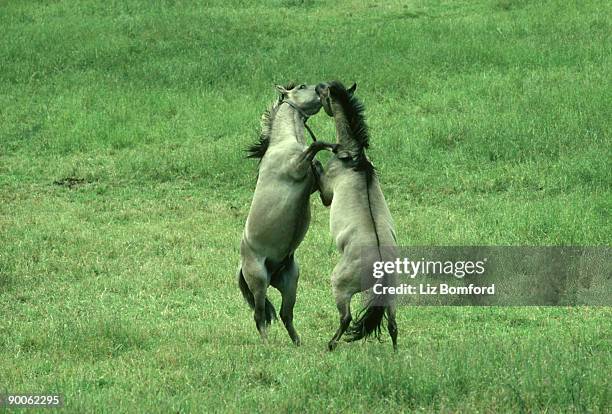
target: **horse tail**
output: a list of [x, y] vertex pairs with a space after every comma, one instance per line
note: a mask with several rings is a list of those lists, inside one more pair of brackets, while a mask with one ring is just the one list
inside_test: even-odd
[[351, 325], [347, 330], [347, 341], [351, 342], [366, 338], [372, 335], [378, 339], [380, 336], [381, 330], [385, 313], [387, 306], [382, 306], [371, 303], [360, 311], [358, 318]]
[[[255, 307], [255, 302], [254, 297], [247, 284], [242, 271], [240, 267], [238, 279], [239, 287], [244, 298], [247, 303], [253, 311]], [[274, 306], [266, 296], [265, 303], [265, 311], [266, 321], [269, 325], [272, 321], [277, 319], [277, 315]]]

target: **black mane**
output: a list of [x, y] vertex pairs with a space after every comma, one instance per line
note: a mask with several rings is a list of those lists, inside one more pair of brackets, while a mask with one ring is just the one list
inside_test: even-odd
[[[262, 114], [260, 135], [258, 140], [247, 148], [247, 158], [253, 158], [261, 160], [265, 154], [270, 144], [270, 137], [272, 126], [278, 107], [285, 97], [280, 94], [276, 101]], [[284, 86], [287, 91], [295, 88], [296, 84], [295, 82], [291, 82]]]
[[341, 107], [348, 122], [351, 135], [353, 139], [358, 145], [358, 152], [355, 158], [351, 160], [352, 168], [356, 171], [364, 171], [369, 183], [375, 175], [375, 168], [368, 159], [365, 153], [365, 149], [369, 148], [369, 130], [365, 120], [364, 107], [360, 100], [353, 94], [349, 93], [345, 86], [340, 81], [331, 81], [329, 84], [330, 93], [332, 97]]

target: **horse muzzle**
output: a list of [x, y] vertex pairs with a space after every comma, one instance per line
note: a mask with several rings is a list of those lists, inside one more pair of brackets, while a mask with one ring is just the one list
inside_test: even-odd
[[325, 111], [328, 116], [333, 117], [333, 112], [331, 106], [331, 100], [329, 87], [326, 83], [321, 83], [316, 86], [315, 91], [318, 95], [321, 103]]

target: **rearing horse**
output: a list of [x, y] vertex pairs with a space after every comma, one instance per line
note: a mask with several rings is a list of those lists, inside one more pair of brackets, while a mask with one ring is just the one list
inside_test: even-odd
[[378, 336], [385, 313], [388, 321], [388, 330], [392, 340], [394, 350], [397, 350], [397, 328], [394, 303], [390, 299], [385, 303], [370, 301], [357, 320], [351, 325], [352, 318], [350, 307], [351, 298], [357, 293], [367, 289], [362, 280], [362, 257], [365, 248], [376, 249], [377, 260], [384, 260], [396, 245], [396, 238], [392, 219], [373, 166], [365, 154], [365, 150], [369, 145], [369, 136], [363, 113], [363, 106], [354, 95], [356, 85], [347, 90], [339, 81], [333, 81], [327, 84], [319, 84], [316, 89], [320, 96], [325, 113], [334, 118], [336, 129], [337, 145], [334, 149], [335, 156], [331, 158], [324, 175], [320, 169], [316, 169], [322, 203], [328, 207], [331, 203], [330, 218], [330, 229], [337, 246], [342, 255], [332, 274], [332, 286], [337, 308], [340, 314], [340, 325], [328, 345], [329, 350], [334, 350], [345, 331], [350, 335], [349, 341], [357, 340], [373, 334]]
[[294, 344], [299, 345], [300, 339], [293, 325], [293, 310], [295, 303], [299, 272], [294, 253], [306, 234], [310, 221], [310, 208], [309, 197], [317, 188], [312, 168], [315, 155], [321, 150], [333, 148], [334, 145], [318, 141], [308, 146], [304, 137], [305, 121], [320, 110], [321, 104], [314, 85], [276, 86], [281, 96], [262, 117], [262, 131], [259, 142], [249, 148], [249, 157], [260, 159], [257, 182], [240, 247], [241, 255], [241, 264], [238, 274], [239, 287], [247, 302], [254, 311], [255, 324], [262, 338], [266, 339], [267, 327], [276, 316], [275, 309], [266, 296], [267, 286], [272, 285], [280, 291], [282, 298], [280, 316]]

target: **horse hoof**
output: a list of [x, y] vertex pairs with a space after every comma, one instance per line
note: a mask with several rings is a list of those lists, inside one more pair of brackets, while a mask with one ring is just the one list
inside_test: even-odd
[[335, 341], [330, 341], [328, 344], [328, 351], [334, 351], [336, 348], [338, 343]]

